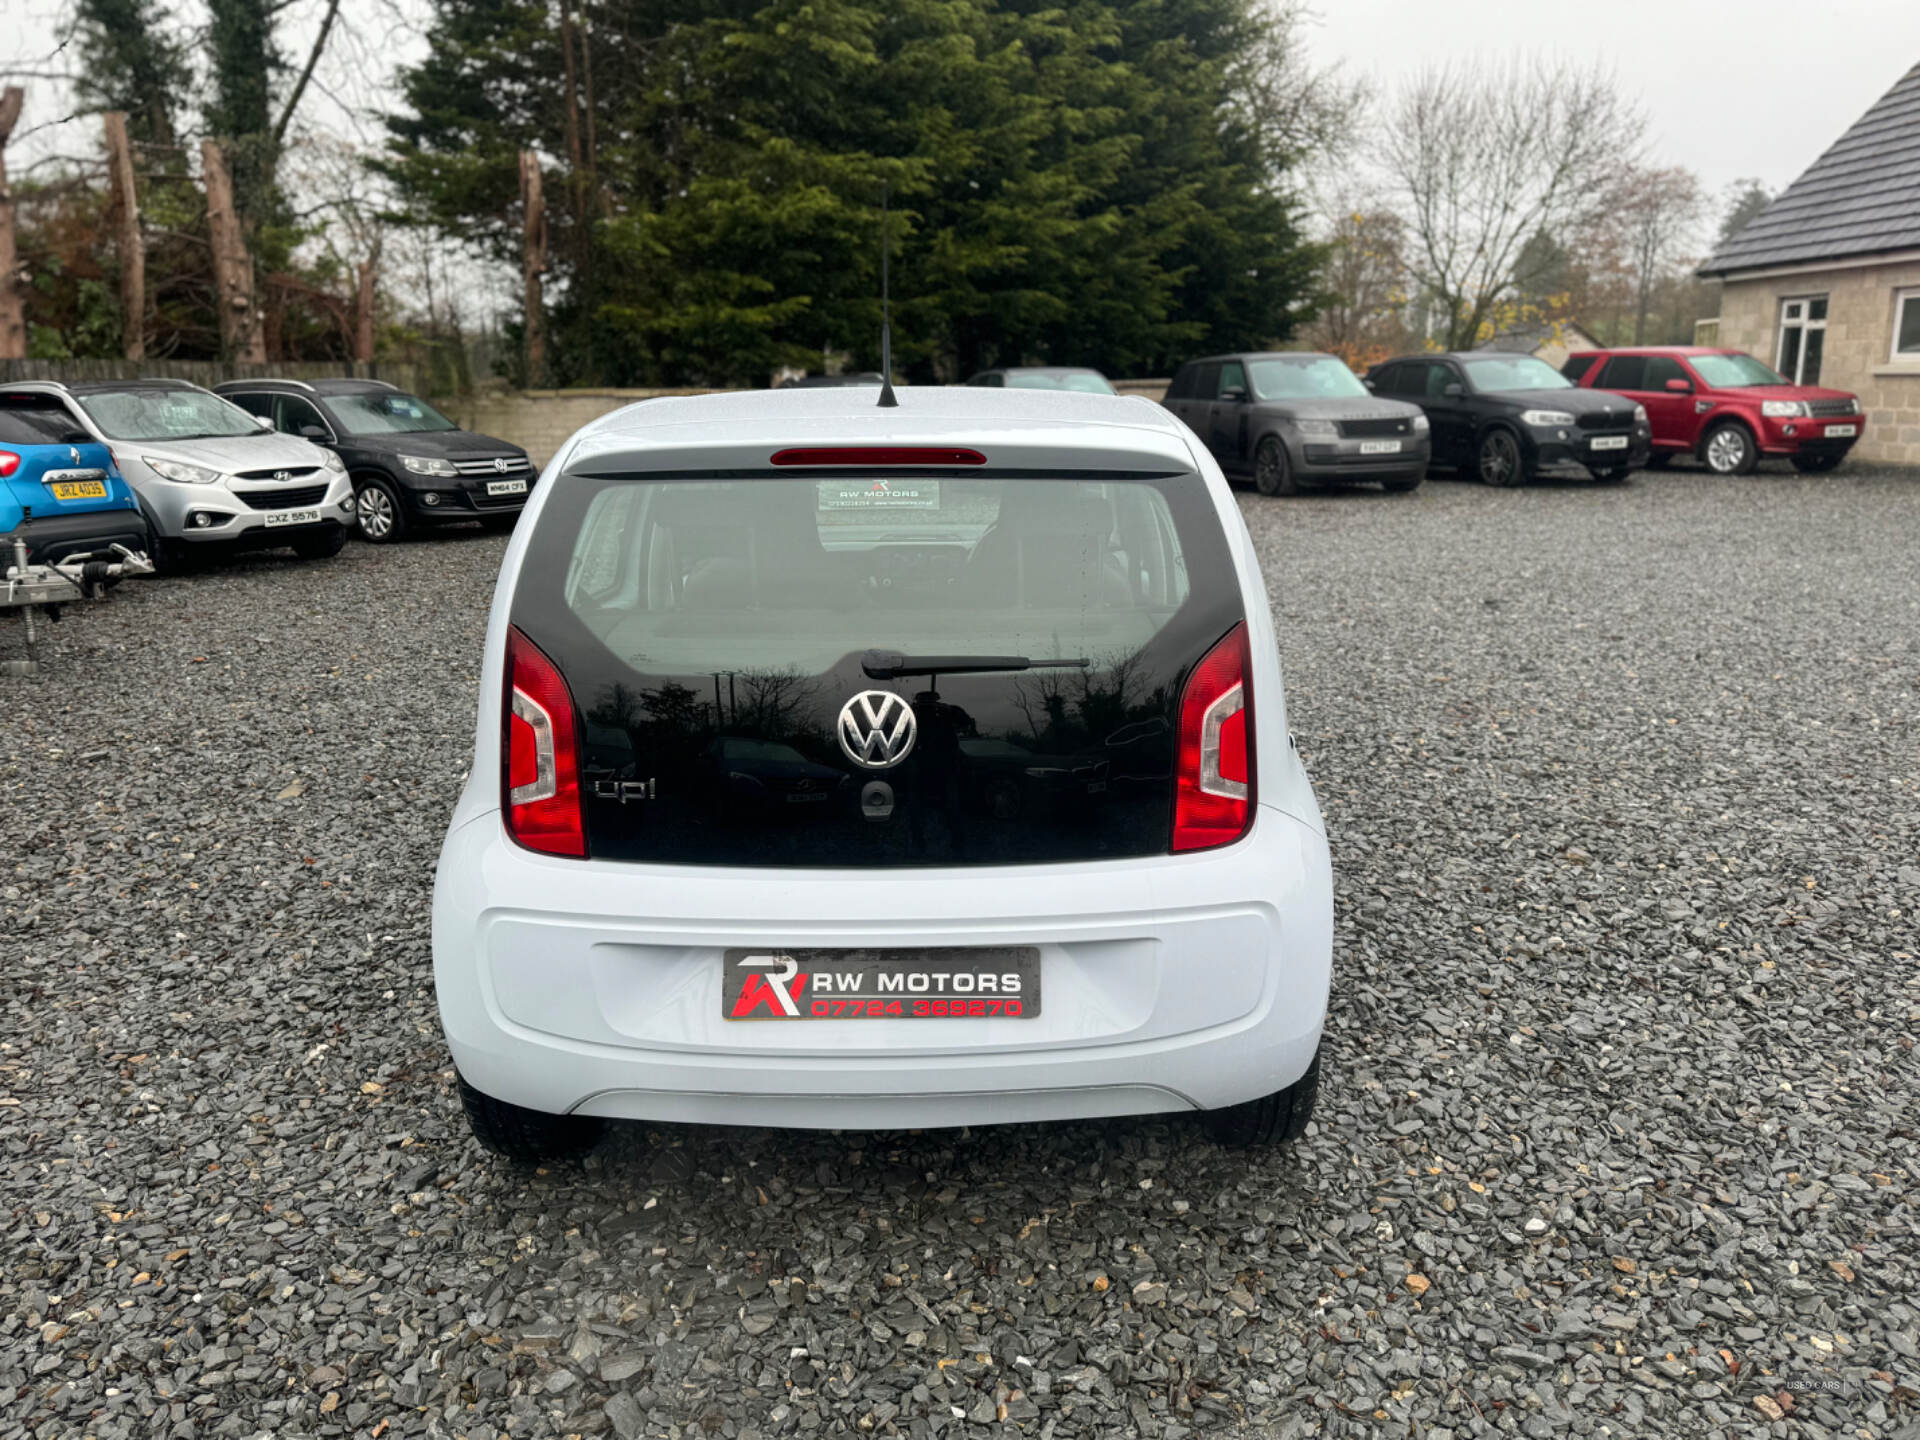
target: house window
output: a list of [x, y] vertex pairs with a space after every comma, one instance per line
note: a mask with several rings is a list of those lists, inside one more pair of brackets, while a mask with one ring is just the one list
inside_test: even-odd
[[1779, 345], [1776, 369], [1793, 383], [1805, 385], [1818, 385], [1820, 376], [1828, 309], [1828, 297], [1820, 296], [1785, 300], [1782, 304]]
[[1920, 289], [1909, 289], [1896, 292], [1895, 303], [1894, 341], [1891, 359], [1896, 363], [1909, 363], [1920, 364]]

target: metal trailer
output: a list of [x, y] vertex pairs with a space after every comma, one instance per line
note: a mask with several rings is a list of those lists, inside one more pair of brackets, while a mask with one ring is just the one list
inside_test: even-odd
[[0, 660], [0, 676], [32, 676], [39, 673], [36, 649], [36, 610], [44, 611], [48, 620], [59, 621], [61, 606], [87, 600], [100, 600], [124, 578], [154, 574], [154, 566], [146, 555], [117, 544], [85, 554], [71, 555], [55, 563], [28, 564], [27, 532], [32, 511], [26, 511], [19, 527], [9, 535], [0, 535], [0, 610], [18, 609], [24, 624], [25, 657]]

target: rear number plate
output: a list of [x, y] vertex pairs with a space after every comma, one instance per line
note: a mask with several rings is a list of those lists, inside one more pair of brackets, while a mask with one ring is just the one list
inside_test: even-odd
[[1831, 438], [1852, 437], [1858, 434], [1857, 426], [1852, 424], [1826, 425], [1824, 432], [1825, 436]]
[[1040, 963], [1038, 947], [931, 948], [927, 949], [729, 949], [724, 952], [720, 1011], [727, 1020], [918, 1019], [1034, 1018], [1041, 1012]]
[[264, 518], [264, 525], [268, 528], [305, 524], [317, 523], [321, 518], [319, 509], [298, 509], [267, 512]]
[[1592, 439], [1591, 447], [1594, 451], [1627, 449], [1629, 442], [1629, 438], [1625, 436], [1603, 436]]
[[1397, 440], [1362, 441], [1359, 448], [1359, 453], [1363, 455], [1388, 454], [1395, 454], [1401, 451], [1401, 442]]
[[64, 501], [92, 498], [106, 498], [107, 489], [104, 481], [90, 480], [86, 481], [51, 482], [48, 487], [55, 498]]
[[527, 491], [527, 482], [523, 479], [490, 481], [485, 485], [488, 496], [523, 494]]

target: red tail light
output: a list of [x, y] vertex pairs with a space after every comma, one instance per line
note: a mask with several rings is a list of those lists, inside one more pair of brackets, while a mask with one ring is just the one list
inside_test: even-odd
[[1216, 847], [1238, 840], [1250, 826], [1255, 801], [1252, 734], [1253, 707], [1246, 626], [1242, 622], [1221, 639], [1196, 666], [1182, 694], [1176, 767], [1176, 790], [1172, 848], [1176, 853]]
[[18, 468], [21, 462], [21, 457], [16, 453], [0, 449], [0, 478], [7, 478], [12, 476]]
[[523, 847], [549, 854], [584, 858], [586, 849], [581, 813], [578, 736], [572, 699], [565, 681], [550, 659], [519, 630], [510, 626], [507, 643], [503, 714], [503, 758], [502, 805], [508, 832]]
[[771, 458], [773, 466], [906, 466], [910, 465], [975, 466], [986, 464], [986, 457], [977, 450], [947, 447], [833, 447], [829, 448], [789, 448], [775, 453]]

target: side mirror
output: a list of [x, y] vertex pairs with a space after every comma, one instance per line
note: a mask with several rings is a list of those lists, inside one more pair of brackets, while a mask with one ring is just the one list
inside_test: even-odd
[[1246, 388], [1236, 386], [1224, 388], [1219, 395], [1220, 400], [1236, 403], [1245, 402], [1249, 397]]
[[1464, 389], [1462, 384], [1458, 382], [1450, 382], [1443, 388], [1442, 395], [1447, 398], [1458, 398], [1464, 395]]
[[1364, 388], [1370, 392], [1376, 392], [1377, 388], [1376, 383], [1372, 377], [1362, 377], [1361, 382]]
[[1691, 393], [1694, 387], [1690, 381], [1684, 378], [1674, 378], [1665, 382], [1665, 389], [1670, 392], [1677, 393]]
[[324, 442], [330, 438], [329, 433], [324, 427], [309, 424], [301, 427], [299, 432], [302, 437], [315, 441]]

